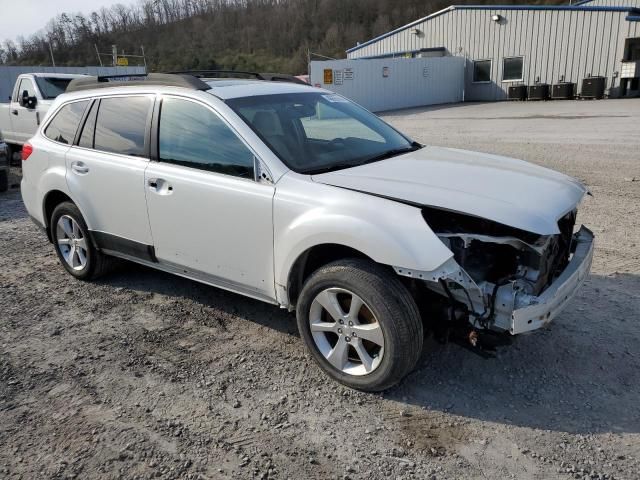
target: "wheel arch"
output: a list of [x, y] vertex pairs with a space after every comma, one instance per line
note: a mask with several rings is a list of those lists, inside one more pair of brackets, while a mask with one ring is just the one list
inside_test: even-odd
[[50, 222], [52, 214], [56, 207], [60, 204], [66, 201], [69, 201], [75, 204], [69, 195], [59, 190], [51, 190], [44, 196], [42, 205], [44, 224], [49, 241], [53, 242], [51, 235]]
[[296, 303], [305, 280], [315, 271], [323, 266], [340, 259], [353, 258], [363, 258], [373, 261], [373, 259], [358, 249], [343, 244], [335, 243], [321, 243], [308, 248], [298, 255], [288, 272], [286, 287], [287, 300], [292, 306]]
[[[336, 211], [332, 209], [311, 209], [285, 223], [277, 223], [274, 241], [274, 265], [276, 296], [279, 303], [289, 309], [295, 306], [297, 278], [307, 256], [317, 248], [324, 253], [320, 256], [333, 261], [347, 256], [367, 258], [378, 264], [412, 270], [429, 271], [437, 268], [452, 256], [451, 252], [424, 222], [419, 209], [396, 203], [389, 202], [375, 212], [368, 209], [367, 204], [355, 211]], [[301, 271], [308, 273], [309, 267]]]
[[43, 217], [46, 234], [49, 241], [53, 242], [50, 225], [51, 216], [58, 205], [66, 201], [73, 203], [79, 210], [89, 230], [89, 235], [92, 243], [97, 249], [97, 245], [91, 230], [91, 226], [82, 208], [68, 193], [58, 189], [52, 189], [45, 194], [43, 198], [42, 207]]

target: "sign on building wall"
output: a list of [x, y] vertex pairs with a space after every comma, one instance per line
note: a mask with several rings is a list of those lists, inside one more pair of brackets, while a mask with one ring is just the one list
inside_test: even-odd
[[389, 67], [385, 66], [382, 71], [382, 76], [385, 78], [389, 77], [389, 72], [390, 74]]
[[334, 81], [335, 85], [342, 85], [343, 83], [343, 71], [341, 70], [334, 70]]
[[350, 81], [354, 79], [354, 73], [352, 68], [345, 68], [344, 71], [344, 80], [350, 80]]
[[331, 69], [324, 69], [324, 76], [323, 83], [326, 84], [333, 84], [333, 70]]
[[117, 60], [117, 65], [120, 66], [128, 66], [128, 58], [124, 57], [118, 57]]

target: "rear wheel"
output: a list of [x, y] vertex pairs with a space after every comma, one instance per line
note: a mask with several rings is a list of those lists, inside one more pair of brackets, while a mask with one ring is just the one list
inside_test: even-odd
[[79, 279], [86, 280], [97, 278], [107, 272], [111, 264], [111, 259], [96, 249], [91, 240], [87, 226], [77, 206], [71, 202], [63, 202], [56, 207], [51, 216], [50, 231], [56, 252], [63, 267], [73, 276]]
[[297, 305], [297, 319], [300, 332], [314, 359], [329, 376], [341, 383], [353, 388], [368, 391], [379, 391], [390, 387], [398, 382], [414, 368], [422, 351], [423, 339], [422, 322], [416, 305], [410, 293], [394, 274], [385, 268], [370, 261], [359, 259], [348, 259], [329, 264], [314, 272], [304, 285]]

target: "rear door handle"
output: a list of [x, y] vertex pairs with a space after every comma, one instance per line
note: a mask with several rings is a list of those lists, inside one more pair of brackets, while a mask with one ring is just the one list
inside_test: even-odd
[[72, 171], [78, 174], [85, 174], [89, 173], [89, 168], [82, 162], [77, 162], [75, 161], [71, 163], [71, 167]]
[[15, 109], [11, 110], [11, 112], [12, 114], [17, 116], [18, 114], [18, 110]]

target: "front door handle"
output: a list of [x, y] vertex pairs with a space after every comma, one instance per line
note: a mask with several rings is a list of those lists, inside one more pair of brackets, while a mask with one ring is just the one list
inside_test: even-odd
[[71, 163], [71, 167], [72, 171], [78, 174], [85, 174], [89, 173], [89, 167], [87, 167], [83, 162], [77, 161], [75, 161]]
[[148, 187], [154, 192], [161, 195], [170, 195], [173, 191], [173, 186], [168, 182], [164, 179], [160, 178], [151, 178], [147, 180]]
[[18, 110], [15, 109], [11, 110], [11, 112], [12, 114], [17, 116], [18, 114]]

